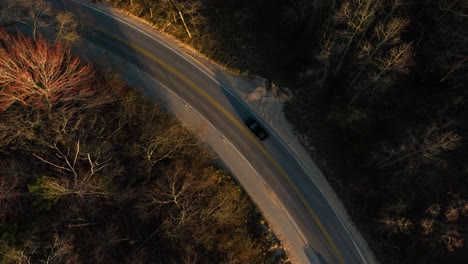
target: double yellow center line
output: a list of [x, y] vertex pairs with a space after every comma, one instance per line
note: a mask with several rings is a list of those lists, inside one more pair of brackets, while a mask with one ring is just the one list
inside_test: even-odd
[[115, 34], [106, 31], [93, 25], [88, 25], [93, 28], [123, 43], [156, 62], [177, 76], [190, 86], [193, 89], [204, 97], [219, 110], [241, 130], [247, 135], [247, 136], [261, 151], [271, 162], [277, 170], [281, 173], [288, 183], [298, 196], [318, 226], [341, 263], [345, 263], [335, 244], [314, 211], [308, 203], [303, 195], [282, 168], [272, 157], [245, 126], [241, 123], [212, 97], [209, 95], [192, 81], [171, 66], [166, 63], [146, 50], [130, 42]]

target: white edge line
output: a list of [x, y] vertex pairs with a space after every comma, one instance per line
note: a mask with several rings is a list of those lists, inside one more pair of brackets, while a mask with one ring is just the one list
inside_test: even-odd
[[[244, 161], [260, 179], [266, 187], [267, 192], [272, 190], [267, 183], [261, 175], [253, 166], [249, 160], [240, 152], [238, 148], [236, 148], [234, 144], [221, 133], [217, 130], [215, 126], [203, 115], [198, 111], [190, 104], [185, 102], [186, 105], [190, 107], [193, 112], [209, 125], [212, 129], [217, 131], [221, 135], [223, 140], [228, 143], [231, 147]], [[274, 199], [277, 201], [279, 209], [284, 213], [286, 217], [290, 222], [293, 228], [299, 236], [304, 242], [305, 246], [307, 246], [307, 243], [305, 243], [307, 240], [297, 224], [283, 205], [278, 199]], [[150, 75], [145, 72], [142, 72], [157, 84], [164, 88], [176, 98], [182, 101], [184, 100], [180, 97], [173, 91], [168, 87], [156, 79], [155, 79]], [[312, 247], [312, 252], [316, 258], [315, 251]], [[284, 234], [281, 235], [285, 236]]]
[[[212, 80], [232, 96], [235, 98], [248, 109], [250, 108], [243, 100], [239, 100], [237, 95], [205, 71], [193, 62], [180, 53], [156, 38], [135, 26], [127, 22], [120, 18], [94, 7], [76, 0], [71, 0], [80, 5], [82, 5], [108, 16], [128, 26], [154, 40], [173, 52], [188, 62], [195, 67]], [[277, 134], [277, 133], [268, 126], [269, 125], [262, 120], [255, 112], [251, 111], [257, 120], [261, 120], [261, 122], [278, 140], [288, 151], [306, 173], [319, 190], [323, 197], [327, 197], [323, 192], [320, 187], [309, 173], [302, 163], [284, 142]], [[342, 219], [328, 199], [325, 199], [332, 210], [335, 214], [347, 233], [349, 237], [353, 237], [345, 224]], [[367, 262], [362, 253], [360, 249], [353, 239], [350, 239], [361, 257], [362, 260], [367, 264]]]

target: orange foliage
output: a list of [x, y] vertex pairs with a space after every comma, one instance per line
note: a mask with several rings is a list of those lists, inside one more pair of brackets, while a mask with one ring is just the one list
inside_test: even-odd
[[79, 59], [70, 55], [68, 49], [59, 43], [57, 44], [52, 44], [47, 40], [40, 36], [34, 40], [19, 33], [15, 37], [0, 28], [0, 112], [4, 111], [14, 103], [19, 102], [23, 104], [43, 109], [49, 109], [56, 103], [70, 103], [87, 98], [95, 93], [92, 84], [95, 76], [95, 72], [90, 65], [81, 65]]

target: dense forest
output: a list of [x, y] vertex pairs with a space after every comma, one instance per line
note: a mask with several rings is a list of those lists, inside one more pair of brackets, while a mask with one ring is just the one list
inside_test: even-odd
[[468, 256], [466, 241], [468, 234], [468, 92], [467, 88], [468, 42], [468, 0], [417, 0], [411, 1], [389, 0], [222, 0], [106, 0], [106, 2], [151, 22], [159, 29], [191, 45], [214, 61], [239, 72], [260, 74], [292, 89], [296, 97], [284, 107], [289, 121], [298, 133], [307, 137], [310, 152], [346, 206], [354, 221], [382, 263], [466, 263]]
[[[77, 25], [69, 13], [57, 12], [43, 1], [2, 2], [0, 23], [15, 32], [19, 25], [32, 36], [0, 29], [0, 263], [288, 263], [278, 241], [253, 203], [233, 179], [216, 165], [216, 160], [212, 153], [200, 145], [197, 138], [170, 116], [112, 74], [99, 72], [70, 54], [70, 42], [78, 38]], [[12, 10], [18, 11], [14, 17]]]

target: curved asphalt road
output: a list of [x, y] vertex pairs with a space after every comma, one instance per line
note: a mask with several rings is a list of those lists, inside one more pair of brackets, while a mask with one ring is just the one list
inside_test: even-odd
[[209, 75], [174, 48], [170, 48], [163, 40], [156, 40], [154, 35], [150, 35], [99, 10], [83, 0], [61, 1], [64, 7], [79, 15], [89, 25], [87, 39], [116, 54], [135, 65], [171, 89], [180, 97], [208, 119], [250, 162], [282, 203], [314, 251], [321, 263], [369, 263], [373, 260], [366, 248], [355, 242], [342, 222], [315, 184], [312, 179], [273, 131], [264, 124], [271, 136], [263, 142], [258, 141], [243, 124], [243, 120], [254, 115], [240, 100]]

